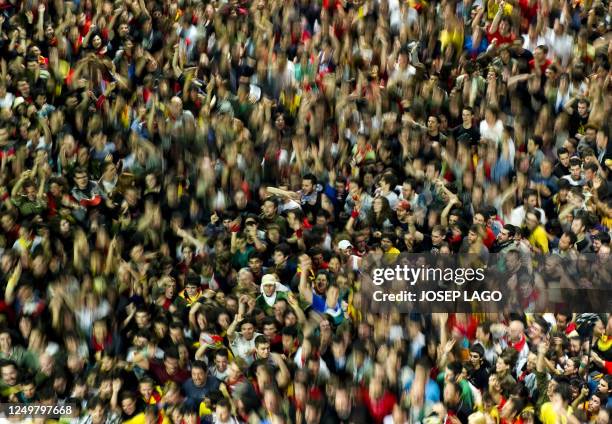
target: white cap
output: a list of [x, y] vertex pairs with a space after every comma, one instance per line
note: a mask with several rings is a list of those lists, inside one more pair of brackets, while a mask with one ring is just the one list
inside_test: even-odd
[[351, 248], [354, 246], [347, 240], [341, 240], [338, 244], [338, 248], [342, 250], [349, 248]]
[[273, 274], [267, 274], [262, 277], [261, 283], [262, 287], [264, 285], [273, 284], [275, 285], [278, 281], [277, 277]]

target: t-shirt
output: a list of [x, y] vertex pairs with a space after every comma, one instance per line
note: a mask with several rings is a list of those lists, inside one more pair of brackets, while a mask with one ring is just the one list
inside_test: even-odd
[[[552, 402], [547, 402], [542, 405], [540, 412], [540, 421], [544, 424], [567, 424], [567, 419], [563, 417], [558, 417], [558, 416], [554, 409]], [[572, 413], [572, 408], [568, 406], [568, 413]]]
[[208, 375], [205, 384], [202, 386], [196, 386], [191, 378], [190, 378], [183, 384], [183, 388], [187, 397], [194, 401], [201, 401], [212, 391], [218, 390], [220, 385], [220, 381], [215, 377], [211, 375]]
[[177, 370], [173, 375], [169, 375], [166, 370], [163, 362], [158, 361], [154, 361], [150, 363], [149, 370], [153, 376], [159, 384], [164, 384], [169, 381], [173, 381], [179, 384], [181, 384], [187, 380], [191, 376], [187, 370], [181, 369]]

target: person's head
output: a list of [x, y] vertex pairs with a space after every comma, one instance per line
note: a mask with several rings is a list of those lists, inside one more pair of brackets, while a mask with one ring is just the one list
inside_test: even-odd
[[535, 59], [537, 63], [541, 63], [545, 60], [548, 53], [548, 47], [545, 45], [540, 45], [538, 46], [537, 46], [534, 52], [534, 59]]
[[443, 396], [444, 404], [448, 407], [453, 408], [460, 403], [460, 399], [461, 393], [461, 389], [458, 383], [454, 381], [449, 381], [444, 384]]
[[120, 405], [123, 412], [128, 416], [132, 416], [136, 412], [137, 408], [137, 398], [135, 394], [130, 392], [124, 392], [121, 397]]
[[278, 266], [281, 265], [285, 264], [288, 259], [290, 254], [290, 250], [289, 246], [283, 243], [283, 244], [278, 245], [274, 250], [273, 255], [274, 264]]
[[582, 172], [582, 163], [580, 159], [578, 158], [571, 158], [569, 162], [571, 178], [576, 181], [580, 180]]
[[516, 229], [513, 225], [509, 224], [506, 224], [500, 231], [497, 237], [497, 241], [500, 243], [506, 243], [513, 240], [515, 235]]
[[535, 209], [532, 208], [528, 209], [525, 215], [525, 224], [528, 230], [530, 231], [534, 231], [540, 224], [540, 212]]
[[542, 138], [534, 135], [535, 136], [530, 137], [528, 141], [527, 149], [530, 154], [535, 154], [537, 150], [541, 149], [543, 142]]
[[0, 375], [4, 383], [8, 386], [12, 387], [17, 385], [18, 381], [18, 369], [16, 364], [12, 361], [5, 361], [0, 364]]
[[256, 355], [258, 359], [267, 359], [270, 354], [270, 342], [265, 336], [261, 335], [255, 338], [255, 345]]
[[571, 231], [578, 236], [583, 235], [585, 232], [587, 227], [586, 218], [580, 215], [573, 218], [571, 226]]
[[440, 123], [438, 116], [434, 115], [430, 115], [428, 118], [427, 123], [427, 128], [429, 133], [435, 135], [439, 131]]
[[223, 398], [216, 403], [215, 412], [216, 417], [217, 421], [223, 423], [229, 421], [231, 414], [231, 407], [229, 402], [227, 399]]
[[138, 387], [139, 392], [145, 401], [146, 402], [148, 402], [153, 395], [155, 390], [155, 383], [153, 379], [146, 377], [140, 381]]
[[77, 188], [82, 189], [86, 188], [88, 184], [88, 173], [86, 169], [81, 167], [77, 167], [74, 172], [74, 181], [77, 187]]
[[166, 373], [171, 376], [175, 374], [179, 371], [179, 360], [180, 356], [177, 347], [172, 347], [167, 349], [164, 353], [164, 358], [163, 362]]
[[255, 326], [253, 321], [249, 320], [243, 320], [240, 324], [239, 329], [240, 327], [241, 334], [244, 339], [248, 341], [252, 340], [253, 337], [255, 333]]
[[[228, 369], [229, 359], [229, 354], [227, 349], [223, 348], [219, 349], [215, 352], [214, 359], [214, 365], [216, 369], [219, 373], [224, 373]], [[192, 367], [193, 369], [193, 364]]]
[[552, 402], [558, 402], [566, 408], [572, 398], [571, 395], [571, 391], [570, 387], [568, 383], [564, 381], [561, 381], [556, 384], [552, 390], [552, 394], [551, 399]]
[[601, 378], [597, 387], [598, 391], [609, 395], [612, 394], [612, 375], [608, 374], [606, 374]]
[[472, 366], [474, 369], [478, 369], [481, 367], [484, 360], [484, 348], [479, 344], [474, 344], [470, 349], [470, 362]]
[[569, 167], [570, 157], [569, 151], [566, 148], [562, 147], [561, 147], [557, 149], [557, 157], [559, 161], [564, 167]]
[[267, 317], [264, 319], [263, 326], [263, 332], [264, 336], [268, 339], [268, 341], [272, 342], [276, 336], [278, 332], [278, 329], [276, 319], [273, 317]]
[[525, 403], [519, 396], [513, 395], [507, 401], [500, 411], [500, 417], [506, 420], [510, 420], [510, 423], [519, 414], [524, 407]]
[[272, 197], [269, 197], [264, 200], [262, 207], [262, 212], [265, 218], [271, 219], [272, 218], [276, 215], [277, 211], [277, 202], [276, 198]]
[[307, 195], [312, 194], [315, 189], [315, 187], [317, 183], [317, 178], [312, 174], [308, 174], [302, 177], [302, 189], [303, 193]]
[[558, 247], [559, 250], [563, 252], [567, 251], [572, 248], [572, 247], [576, 242], [576, 235], [571, 231], [567, 231], [562, 234], [562, 235], [559, 240]]
[[205, 385], [207, 377], [207, 369], [206, 365], [203, 361], [197, 360], [192, 362], [191, 367], [191, 377], [193, 382], [196, 387], [201, 387]]

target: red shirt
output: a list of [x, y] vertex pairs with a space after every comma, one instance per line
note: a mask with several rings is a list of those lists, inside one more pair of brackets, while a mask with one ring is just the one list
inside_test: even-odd
[[[546, 59], [542, 65], [540, 67], [541, 73], [544, 74], [547, 68], [551, 65], [552, 61], [550, 59]], [[533, 59], [529, 61], [529, 66], [531, 70], [533, 70], [535, 66], [535, 59]]]
[[373, 423], [377, 424], [381, 424], [386, 416], [392, 413], [394, 405], [397, 403], [396, 397], [392, 393], [385, 391], [381, 398], [375, 400], [370, 398], [368, 388], [363, 386], [362, 391], [362, 395], [364, 404], [369, 412]]
[[510, 35], [504, 36], [499, 32], [499, 28], [496, 32], [492, 33], [490, 31], [490, 26], [487, 30], [487, 38], [490, 44], [494, 41], [492, 40], [497, 40], [496, 42], [497, 46], [499, 46], [503, 44], [510, 44], [516, 39], [516, 35], [513, 33], [508, 34]]

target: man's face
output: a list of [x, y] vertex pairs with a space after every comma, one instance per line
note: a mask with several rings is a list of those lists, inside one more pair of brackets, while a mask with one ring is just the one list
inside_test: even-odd
[[275, 325], [273, 324], [266, 324], [265, 326], [264, 324], [263, 332], [264, 336], [270, 340], [272, 340], [276, 334], [277, 330]]
[[435, 231], [431, 233], [432, 243], [435, 246], [437, 246], [442, 243], [444, 237], [443, 236], [440, 231]]
[[588, 108], [586, 103], [584, 102], [579, 102], [578, 105], [578, 112], [580, 116], [584, 117], [586, 116], [588, 112]]
[[216, 355], [215, 358], [215, 366], [218, 371], [222, 373], [226, 371], [228, 367], [228, 359], [226, 356], [220, 355]]
[[499, 243], [503, 243], [507, 242], [510, 238], [510, 234], [508, 230], [504, 229], [502, 229], [499, 234], [498, 233], [497, 239]]
[[428, 119], [427, 123], [428, 131], [432, 133], [435, 133], [439, 128], [439, 122], [437, 118], [433, 116], [430, 116]]
[[276, 208], [274, 202], [267, 200], [269, 201], [265, 201], [262, 207], [262, 211], [265, 217], [267, 218], [271, 218], [275, 215], [276, 211]]
[[581, 176], [581, 166], [579, 165], [572, 165], [570, 169], [571, 175], [574, 180], [579, 180]]
[[597, 134], [597, 133], [596, 129], [592, 128], [587, 128], [585, 132], [585, 138], [591, 143], [596, 140]]
[[245, 340], [250, 340], [253, 338], [254, 332], [254, 328], [253, 324], [250, 323], [246, 323], [241, 326], [241, 333], [242, 335]]
[[559, 155], [559, 160], [562, 165], [566, 167], [569, 165], [569, 157], [570, 159], [569, 153], [563, 153]]
[[257, 356], [259, 358], [263, 359], [267, 359], [270, 353], [270, 344], [268, 343], [261, 343], [256, 346]]
[[2, 368], [1, 371], [2, 380], [9, 386], [15, 386], [17, 383], [17, 377], [18, 375], [17, 370], [14, 365], [7, 365]]
[[250, 261], [248, 262], [250, 270], [254, 273], [258, 273], [261, 271], [262, 267], [262, 260], [256, 257], [254, 257], [248, 260]]
[[170, 357], [164, 359], [164, 363], [165, 369], [168, 374], [169, 375], [173, 375], [178, 371], [179, 367], [179, 362], [177, 358], [170, 358]]
[[485, 223], [485, 218], [482, 214], [478, 213], [474, 215], [473, 219], [473, 223], [477, 225], [484, 225]]
[[563, 234], [560, 239], [559, 242], [559, 246], [558, 246], [560, 251], [565, 251], [569, 249], [570, 247], [571, 241], [570, 237], [566, 234]]
[[535, 214], [529, 212], [526, 216], [525, 221], [527, 228], [531, 231], [532, 231], [538, 226], [539, 222], [539, 221]]
[[88, 177], [87, 173], [79, 172], [81, 173], [76, 173], [74, 178], [76, 184], [79, 189], [83, 189], [86, 188], [88, 181]]
[[142, 395], [145, 400], [149, 400], [151, 397], [153, 393], [153, 388], [151, 384], [147, 382], [144, 382], [140, 384], [139, 389], [140, 394]]
[[572, 221], [571, 228], [572, 232], [573, 232], [578, 235], [578, 234], [582, 234], [584, 230], [584, 226], [581, 219], [577, 218], [576, 218]]
[[302, 182], [302, 190], [304, 194], [308, 194], [307, 195], [312, 193], [314, 189], [313, 181], [312, 181], [308, 179], [303, 179]]
[[201, 368], [197, 367], [193, 367], [191, 371], [191, 374], [194, 385], [198, 386], [199, 387], [205, 384], [206, 380], [206, 371]]

